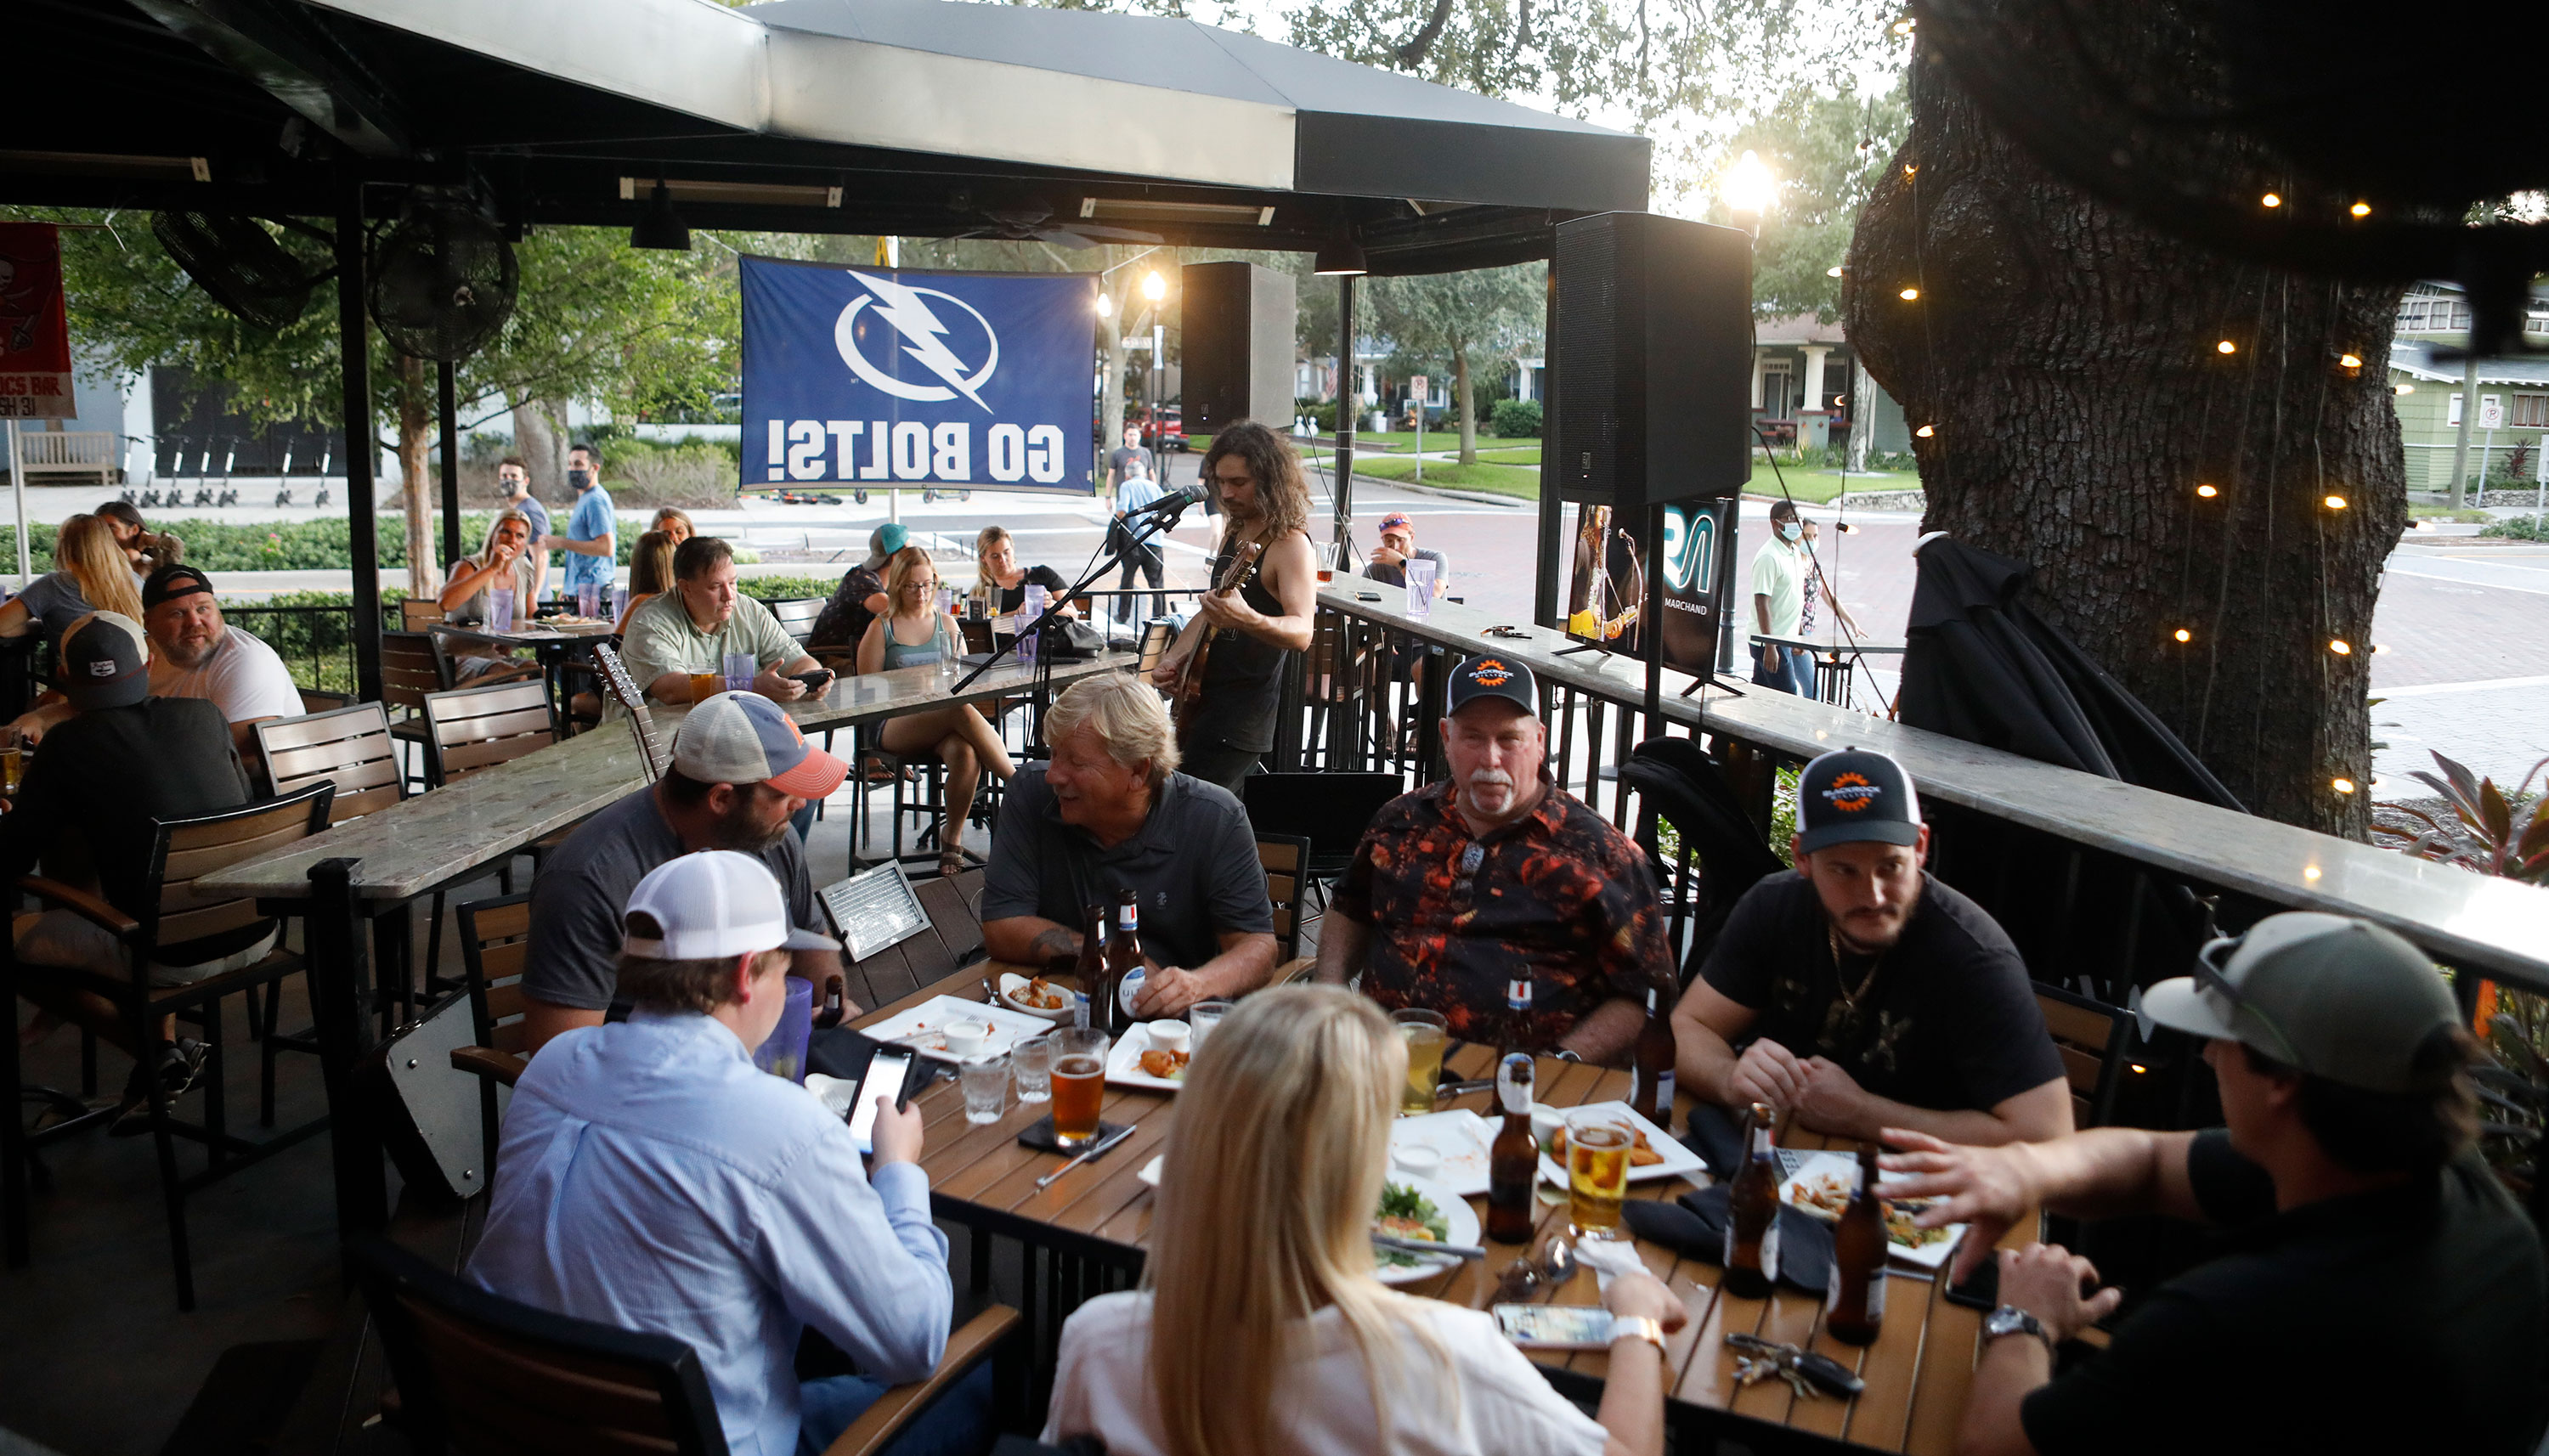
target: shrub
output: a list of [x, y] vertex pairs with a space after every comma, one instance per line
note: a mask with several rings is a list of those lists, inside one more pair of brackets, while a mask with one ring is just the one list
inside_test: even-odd
[[1337, 405], [1335, 401], [1318, 401], [1296, 400], [1296, 411], [1304, 416], [1320, 431], [1332, 431], [1336, 428]]
[[2531, 516], [2514, 516], [2497, 520], [2480, 531], [2481, 536], [2532, 541], [2549, 540], [2549, 529], [2544, 529], [2538, 518]]
[[765, 601], [810, 598], [829, 598], [838, 587], [839, 578], [822, 578], [799, 576], [770, 576], [740, 579], [737, 584], [739, 592]]
[[1490, 426], [1494, 434], [1503, 437], [1540, 437], [1544, 427], [1544, 408], [1541, 402], [1507, 399], [1495, 402], [1490, 414]]

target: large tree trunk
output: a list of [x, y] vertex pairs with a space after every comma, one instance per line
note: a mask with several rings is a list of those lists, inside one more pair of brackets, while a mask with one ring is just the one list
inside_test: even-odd
[[560, 403], [534, 397], [511, 396], [517, 452], [523, 459], [532, 493], [551, 502], [560, 501], [568, 498], [564, 477], [566, 452], [565, 411]]
[[1459, 463], [1463, 466], [1476, 465], [1476, 430], [1473, 384], [1466, 345], [1462, 343], [1454, 348], [1454, 362], [1457, 398], [1460, 411], [1459, 450]]
[[398, 361], [399, 392], [397, 456], [399, 461], [409, 572], [409, 593], [412, 598], [429, 597], [439, 590], [440, 573], [434, 561], [433, 485], [428, 458], [436, 425], [434, 402], [424, 361], [402, 354]]
[[2052, 179], [1993, 125], [1926, 46], [1912, 68], [1910, 137], [1860, 220], [1850, 248], [1846, 328], [1863, 364], [1906, 409], [1928, 503], [1924, 526], [2033, 565], [2034, 603], [2171, 726], [2253, 812], [2360, 839], [2368, 827], [2370, 632], [2379, 573], [2406, 520], [2403, 445], [2383, 373], [2400, 288], [2353, 286], [2232, 263], [2150, 230]]

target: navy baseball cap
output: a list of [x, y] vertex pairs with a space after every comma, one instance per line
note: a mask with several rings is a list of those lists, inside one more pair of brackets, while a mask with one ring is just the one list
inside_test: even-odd
[[1908, 774], [1896, 761], [1881, 753], [1852, 748], [1820, 755], [1806, 766], [1800, 774], [1797, 819], [1800, 851], [1810, 853], [1841, 844], [1860, 841], [1909, 847], [1918, 844], [1922, 825], [1917, 795]]
[[1526, 665], [1491, 654], [1466, 659], [1455, 672], [1450, 680], [1447, 715], [1455, 715], [1469, 703], [1487, 697], [1505, 698], [1521, 707], [1524, 712], [1537, 715], [1539, 708], [1534, 675]]
[[148, 693], [147, 659], [144, 634], [139, 623], [121, 613], [100, 610], [79, 618], [68, 627], [59, 643], [57, 672], [60, 688], [76, 708], [86, 711], [140, 703]]

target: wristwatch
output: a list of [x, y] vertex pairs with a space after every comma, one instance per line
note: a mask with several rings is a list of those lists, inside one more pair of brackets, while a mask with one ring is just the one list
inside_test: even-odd
[[1639, 1317], [1615, 1317], [1611, 1328], [1611, 1341], [1615, 1343], [1623, 1339], [1636, 1338], [1652, 1343], [1660, 1351], [1665, 1349], [1665, 1334], [1660, 1321], [1652, 1318]]
[[2032, 1335], [2044, 1342], [2049, 1355], [2055, 1353], [2055, 1343], [2051, 1334], [2033, 1314], [2010, 1305], [2001, 1305], [1988, 1315], [1982, 1326], [1982, 1338], [1987, 1341], [2012, 1334], [2023, 1333]]

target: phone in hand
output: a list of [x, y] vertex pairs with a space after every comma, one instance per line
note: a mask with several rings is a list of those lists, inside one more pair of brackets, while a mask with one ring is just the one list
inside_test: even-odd
[[878, 1099], [892, 1096], [899, 1106], [905, 1094], [905, 1087], [915, 1054], [905, 1048], [882, 1048], [874, 1054], [862, 1079], [849, 1119], [849, 1127], [861, 1152], [873, 1153], [873, 1129], [876, 1121]]
[[819, 668], [805, 673], [785, 675], [804, 685], [807, 696], [818, 696], [827, 688], [834, 677], [832, 670]]
[[1491, 1311], [1500, 1330], [1512, 1343], [1524, 1348], [1599, 1350], [1607, 1347], [1613, 1338], [1614, 1316], [1600, 1307], [1499, 1304]]

